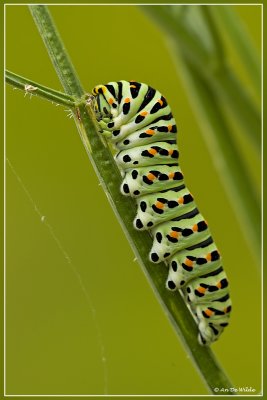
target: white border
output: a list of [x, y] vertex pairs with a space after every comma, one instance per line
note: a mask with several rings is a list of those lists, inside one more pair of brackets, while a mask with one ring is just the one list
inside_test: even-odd
[[141, 5], [142, 6], [144, 5], [149, 6], [154, 5], [152, 6], [173, 5], [205, 5], [222, 6], [226, 5], [235, 6], [262, 6], [263, 8], [263, 3], [219, 3], [221, 4], [213, 3], [76, 3], [78, 4], [73, 3], [67, 4], [69, 3], [29, 3], [25, 4], [17, 3], [5, 3], [4, 6], [27, 6], [36, 5], [41, 4], [39, 5], [54, 6], [137, 6]]
[[[135, 6], [144, 5], [148, 6], [175, 5], [205, 5], [222, 6], [226, 5], [235, 6], [261, 6], [261, 75], [262, 79], [261, 86], [261, 106], [262, 124], [261, 135], [262, 139], [261, 160], [261, 208], [262, 214], [261, 237], [261, 276], [262, 280], [261, 285], [262, 317], [261, 341], [262, 349], [261, 368], [262, 394], [249, 394], [249, 392], [235, 395], [235, 397], [263, 397], [263, 352], [264, 348], [263, 337], [263, 233], [263, 172], [263, 150], [264, 146], [263, 123], [263, 107], [264, 103], [263, 98], [263, 81], [264, 77], [263, 72], [263, 45], [264, 39], [263, 32], [264, 14], [263, 9], [264, 3], [185, 3], [111, 3], [76, 3], [62, 3], [42, 3], [42, 5], [53, 6]], [[233, 393], [229, 394], [215, 395], [211, 394], [203, 395], [190, 395], [186, 394], [160, 395], [155, 394], [151, 395], [142, 395], [138, 394], [134, 395], [120, 394], [105, 394], [101, 395], [97, 394], [45, 394], [7, 394], [6, 391], [6, 90], [4, 89], [4, 167], [4, 241], [4, 324], [4, 363], [3, 367], [4, 373], [4, 397], [112, 397], [196, 397], [225, 397], [232, 396]], [[4, 3], [4, 19], [3, 23], [4, 35], [4, 62], [3, 85], [5, 89], [6, 45], [6, 6], [24, 6], [35, 5], [39, 3], [30, 3], [26, 4], [16, 3]]]
[[4, 299], [3, 297], [4, 317], [4, 330], [3, 334], [4, 338], [3, 345], [3, 355], [4, 353], [3, 362], [3, 380], [4, 396], [6, 396], [6, 97], [5, 78], [6, 56], [6, 10], [4, 5], [3, 25], [4, 53], [4, 65], [3, 78], [4, 110], [3, 108], [4, 116], [3, 126], [4, 130], [4, 138], [3, 142], [4, 146], [3, 169], [4, 177], [3, 175], [4, 187], [4, 205], [3, 209], [4, 215], [3, 214], [4, 222], [4, 242], [3, 240], [4, 248], [3, 260], [4, 264], [4, 283], [3, 281], [4, 287], [3, 293]]

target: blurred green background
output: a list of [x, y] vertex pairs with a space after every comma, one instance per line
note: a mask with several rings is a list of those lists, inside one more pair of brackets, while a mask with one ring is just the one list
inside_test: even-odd
[[[207, 394], [206, 389], [170, 325], [146, 280], [95, 176], [73, 122], [62, 108], [38, 98], [31, 98], [8, 86], [6, 94], [6, 155], [17, 175], [8, 163], [6, 169], [7, 221], [6, 312], [6, 386], [7, 394], [186, 394]], [[50, 6], [50, 10], [84, 86], [89, 92], [96, 84], [123, 79], [145, 82], [161, 91], [168, 99], [178, 124], [182, 167], [188, 186], [192, 191], [200, 209], [207, 219], [224, 259], [224, 263], [231, 285], [233, 308], [231, 323], [219, 341], [213, 345], [213, 349], [236, 387], [251, 387], [260, 392], [261, 362], [261, 288], [259, 271], [213, 164], [183, 83], [178, 74], [160, 29], [136, 6]], [[27, 6], [6, 6], [6, 68], [55, 89], [61, 89]], [[249, 32], [259, 53], [261, 40], [261, 11], [259, 6], [233, 6]], [[244, 146], [244, 153], [251, 166], [251, 174], [258, 184], [260, 175], [260, 161], [252, 148]], [[248, 86], [241, 66], [231, 52], [231, 62]], [[103, 228], [108, 239], [102, 243]], [[212, 188], [212, 196], [207, 195], [207, 188]]]

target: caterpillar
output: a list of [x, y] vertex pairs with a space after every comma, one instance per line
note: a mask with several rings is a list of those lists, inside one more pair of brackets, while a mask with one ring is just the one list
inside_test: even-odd
[[178, 163], [179, 153], [176, 139], [177, 133], [177, 126], [169, 105], [161, 93], [146, 84], [133, 81], [120, 81], [97, 85], [93, 90], [93, 101], [100, 134], [113, 144], [116, 150], [115, 160], [123, 176], [120, 193], [136, 198], [137, 212], [133, 223], [136, 230], [149, 230], [153, 238], [153, 243], [149, 256], [151, 262], [156, 263], [163, 261], [168, 265], [169, 269], [166, 286], [170, 291], [180, 290], [198, 325], [198, 342], [203, 345], [208, 345], [217, 340], [229, 321], [231, 306], [228, 281], [222, 266], [220, 254], [213, 240], [207, 223], [199, 211], [192, 195], [186, 187], [183, 174]]

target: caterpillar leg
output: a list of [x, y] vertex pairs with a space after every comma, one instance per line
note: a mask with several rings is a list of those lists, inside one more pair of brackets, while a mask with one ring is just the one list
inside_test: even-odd
[[200, 305], [196, 307], [197, 317], [199, 321], [198, 327], [199, 329], [199, 334], [198, 339], [201, 344], [208, 345], [217, 340], [220, 336], [226, 326], [228, 326], [229, 322], [231, 308], [231, 300], [229, 299], [226, 304], [222, 305], [215, 301], [209, 306], [204, 305]]

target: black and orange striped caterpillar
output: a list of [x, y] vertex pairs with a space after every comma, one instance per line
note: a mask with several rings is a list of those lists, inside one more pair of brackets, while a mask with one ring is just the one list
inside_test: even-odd
[[160, 92], [145, 84], [132, 81], [119, 81], [97, 86], [93, 89], [94, 105], [100, 133], [113, 143], [118, 151], [114, 158], [123, 174], [121, 192], [125, 195], [137, 198], [137, 214], [133, 224], [137, 230], [151, 230], [153, 237], [153, 243], [149, 258], [154, 263], [164, 261], [169, 265], [169, 271], [166, 286], [169, 290], [181, 290], [188, 305], [197, 322], [199, 330], [199, 343], [208, 345], [217, 339], [228, 324], [231, 309], [228, 282], [221, 263], [221, 257], [213, 240], [207, 224], [197, 208], [192, 195], [185, 186], [183, 174], [178, 163], [179, 154], [176, 141], [177, 127], [169, 105]]

